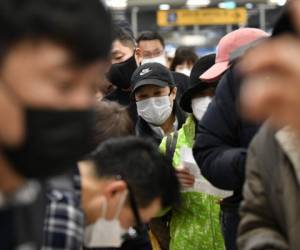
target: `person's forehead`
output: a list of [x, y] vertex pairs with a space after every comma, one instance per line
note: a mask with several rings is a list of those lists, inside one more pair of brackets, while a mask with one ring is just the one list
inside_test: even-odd
[[144, 93], [149, 93], [151, 91], [161, 91], [168, 90], [169, 88], [168, 86], [164, 87], [160, 87], [156, 85], [148, 84], [150, 85], [141, 86], [141, 87], [137, 89], [136, 94], [142, 93], [146, 92]]
[[161, 44], [160, 40], [156, 39], [154, 40], [143, 40], [139, 42], [139, 47], [143, 50], [148, 50], [163, 49], [163, 45]]
[[24, 68], [25, 67], [32, 69], [41, 69], [45, 68], [60, 69], [70, 69], [80, 71], [84, 69], [101, 65], [102, 66], [106, 66], [107, 60], [99, 60], [88, 63], [80, 63], [73, 55], [70, 50], [59, 44], [54, 42], [44, 40], [46, 41], [33, 42], [35, 41], [23, 41], [16, 45], [7, 55], [4, 61], [6, 63], [13, 63], [16, 67], [18, 64], [22, 64]]
[[132, 49], [124, 44], [119, 40], [115, 40], [112, 45], [112, 53], [114, 53], [126, 50], [130, 50], [134, 51]]

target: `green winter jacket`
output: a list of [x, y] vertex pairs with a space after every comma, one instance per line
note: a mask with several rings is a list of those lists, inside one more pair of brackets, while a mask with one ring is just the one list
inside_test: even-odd
[[[196, 192], [182, 192], [182, 203], [179, 209], [173, 209], [170, 225], [170, 234], [171, 238], [170, 245], [170, 250], [221, 250], [225, 249], [219, 221], [219, 215], [220, 211], [218, 202], [219, 198], [207, 194]], [[194, 119], [191, 115], [186, 121], [182, 128], [178, 132], [178, 136], [177, 143], [173, 159], [173, 165], [177, 168], [181, 163], [180, 149], [183, 147], [192, 148], [195, 140], [195, 132], [196, 124]], [[161, 151], [166, 152], [166, 138], [164, 138], [160, 146]]]

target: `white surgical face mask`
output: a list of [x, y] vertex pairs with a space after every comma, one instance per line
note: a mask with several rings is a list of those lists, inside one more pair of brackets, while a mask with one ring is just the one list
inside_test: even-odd
[[191, 71], [191, 69], [187, 68], [183, 68], [185, 69], [176, 70], [176, 72], [183, 74], [189, 77], [190, 77]]
[[159, 63], [163, 65], [163, 66], [167, 66], [167, 60], [165, 55], [163, 52], [163, 54], [157, 57], [151, 58], [147, 58], [143, 59], [141, 63], [142, 65], [148, 63]]
[[137, 107], [138, 115], [144, 119], [147, 122], [153, 125], [158, 126], [162, 125], [170, 116], [172, 112], [172, 107], [170, 101], [169, 96], [163, 96], [161, 97], [154, 97], [150, 98], [140, 101], [137, 102]]
[[198, 121], [200, 121], [205, 113], [212, 99], [213, 98], [206, 96], [208, 97], [201, 97], [192, 99], [192, 110], [194, 115]]
[[119, 202], [116, 213], [113, 219], [109, 220], [105, 219], [107, 211], [107, 201], [103, 202], [102, 213], [102, 217], [93, 224], [89, 225], [85, 228], [84, 237], [84, 246], [91, 248], [108, 248], [112, 247], [117, 248], [121, 247], [124, 240], [123, 237], [127, 232], [127, 230], [123, 229], [118, 218], [123, 207], [127, 196], [127, 191], [125, 191], [121, 198], [120, 202]]

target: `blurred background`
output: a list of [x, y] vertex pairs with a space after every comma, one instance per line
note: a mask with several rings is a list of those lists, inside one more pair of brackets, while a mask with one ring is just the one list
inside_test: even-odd
[[148, 30], [157, 31], [164, 37], [166, 44], [166, 50], [168, 57], [172, 58], [177, 47], [182, 46], [186, 46], [194, 48], [198, 55], [201, 56], [215, 51], [215, 47], [220, 38], [229, 32], [240, 27], [253, 27], [260, 28], [271, 33], [271, 27], [278, 16], [282, 7], [286, 2], [286, 0], [261, 0], [249, 1], [245, 0], [231, 1], [207, 0], [105, 0], [106, 4], [112, 11], [115, 20], [126, 20], [131, 24], [135, 37], [142, 31]]

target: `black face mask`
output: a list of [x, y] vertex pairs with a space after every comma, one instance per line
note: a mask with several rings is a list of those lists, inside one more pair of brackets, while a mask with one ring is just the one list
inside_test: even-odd
[[28, 178], [36, 178], [41, 179], [60, 174], [76, 166], [77, 161], [83, 158], [83, 156], [91, 151], [93, 147], [91, 139], [95, 120], [93, 110], [77, 111], [69, 111], [28, 109], [25, 111], [26, 127], [26, 131], [25, 138], [22, 144], [16, 147], [4, 147], [3, 151], [6, 157], [17, 172]]
[[[95, 125], [95, 113], [93, 109], [77, 110], [66, 110], [35, 108], [30, 108], [25, 106], [24, 110], [25, 128], [25, 134], [23, 142], [17, 146], [9, 146], [1, 145], [1, 150], [6, 158], [17, 172], [23, 176], [29, 178], [43, 179], [64, 173], [68, 170], [76, 166], [77, 162], [94, 149], [95, 145], [92, 138], [94, 133]], [[23, 101], [19, 99], [12, 89], [6, 85], [2, 85], [7, 89], [7, 94], [12, 96], [13, 99], [22, 106]]]
[[137, 68], [137, 64], [134, 55], [127, 60], [121, 63], [115, 64], [112, 65], [110, 70], [107, 75], [108, 79], [112, 84], [121, 89], [129, 89], [131, 85], [131, 78], [134, 72]]

